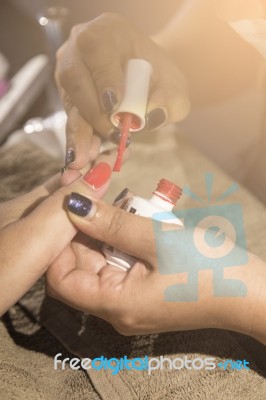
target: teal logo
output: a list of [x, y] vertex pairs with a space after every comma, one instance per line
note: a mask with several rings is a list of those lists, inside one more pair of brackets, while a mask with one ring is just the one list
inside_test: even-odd
[[221, 363], [220, 361], [217, 365], [217, 366], [225, 371], [228, 370], [235, 370], [239, 371], [244, 370], [250, 370], [249, 366], [248, 368], [249, 362], [244, 359], [245, 360], [238, 360], [234, 361], [229, 359]]
[[246, 285], [237, 279], [224, 279], [224, 271], [226, 267], [235, 267], [247, 264], [248, 258], [244, 228], [242, 207], [239, 203], [223, 204], [223, 200], [235, 192], [238, 188], [237, 184], [233, 183], [228, 190], [216, 199], [212, 199], [213, 174], [207, 173], [205, 178], [208, 203], [203, 207], [203, 200], [188, 188], [184, 188], [184, 192], [199, 204], [199, 207], [175, 211], [175, 215], [184, 222], [184, 228], [176, 228], [164, 230], [162, 222], [172, 217], [166, 212], [153, 214], [153, 223], [155, 236], [158, 266], [160, 273], [165, 274], [187, 273], [187, 282], [183, 284], [175, 284], [167, 288], [165, 294], [165, 300], [172, 302], [192, 302], [198, 300], [198, 275], [201, 270], [213, 270], [213, 296], [218, 297], [244, 297], [247, 293]]

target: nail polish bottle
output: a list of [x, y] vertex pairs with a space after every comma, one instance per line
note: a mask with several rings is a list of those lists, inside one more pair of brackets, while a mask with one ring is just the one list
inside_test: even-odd
[[[182, 189], [173, 183], [165, 179], [161, 179], [155, 191], [153, 192], [153, 196], [149, 200], [136, 196], [130, 198], [124, 207], [125, 211], [156, 220], [156, 214], [161, 213], [165, 213], [165, 218], [162, 222], [175, 224], [183, 228], [183, 222], [172, 212], [173, 208], [176, 204], [177, 200], [181, 197]], [[102, 248], [103, 253], [106, 259], [107, 264], [118, 267], [125, 271], [131, 268], [136, 262], [136, 258], [121, 251], [111, 246], [104, 244]]]

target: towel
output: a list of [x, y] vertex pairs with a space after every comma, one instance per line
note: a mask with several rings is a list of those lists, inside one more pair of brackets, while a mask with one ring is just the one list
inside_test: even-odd
[[[125, 337], [119, 334], [105, 321], [78, 311], [55, 300], [45, 296], [43, 278], [2, 318], [1, 326], [0, 367], [0, 399], [110, 399], [119, 400], [156, 399], [195, 400], [201, 399], [236, 400], [248, 399], [261, 400], [266, 398], [266, 356], [265, 346], [246, 336], [226, 331], [211, 329], [129, 337]], [[232, 183], [231, 179], [181, 137], [177, 139], [175, 130], [163, 130], [136, 138], [132, 148], [131, 158], [124, 166], [121, 173], [114, 176], [111, 189], [106, 197], [106, 201], [110, 202], [124, 187], [128, 187], [138, 195], [148, 197], [159, 179], [164, 178], [170, 179], [182, 186], [187, 185], [203, 199], [203, 207], [209, 199], [205, 189], [206, 173], [213, 173], [212, 199], [216, 198], [226, 191]], [[54, 369], [53, 358], [57, 353], [62, 353], [61, 359], [67, 357], [93, 358], [98, 357], [157, 357], [162, 356], [173, 359], [187, 357], [192, 360], [201, 357], [214, 357], [219, 363], [227, 359], [248, 361], [251, 369], [243, 371], [215, 369], [211, 371], [182, 369], [176, 370], [153, 371], [150, 375], [145, 371], [120, 371], [116, 376], [107, 370], [72, 370], [67, 364], [65, 370]], [[32, 144], [25, 143], [23, 148], [13, 148], [0, 157], [1, 195], [2, 199], [13, 197], [21, 191], [28, 190], [60, 168], [57, 162], [46, 155]], [[237, 202], [241, 204], [244, 214], [245, 230], [249, 249], [266, 260], [265, 233], [266, 214], [265, 207], [242, 186], [232, 195], [223, 203]], [[185, 195], [180, 206], [186, 208], [195, 206], [195, 201]]]

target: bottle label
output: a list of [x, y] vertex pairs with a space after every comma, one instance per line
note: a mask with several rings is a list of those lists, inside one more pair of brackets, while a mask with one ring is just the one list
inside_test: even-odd
[[134, 207], [134, 199], [130, 198], [132, 199], [130, 199], [126, 202], [122, 208], [124, 210], [127, 212], [138, 215], [140, 215], [140, 213], [138, 211], [136, 207]]

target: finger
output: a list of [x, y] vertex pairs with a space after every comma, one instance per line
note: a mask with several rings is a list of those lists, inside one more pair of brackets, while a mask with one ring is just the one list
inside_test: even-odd
[[84, 269], [90, 272], [90, 273], [97, 274], [106, 264], [105, 260], [103, 256], [100, 251], [101, 247], [101, 243], [99, 241], [95, 240], [80, 232], [78, 233], [72, 242], [72, 249], [76, 257], [76, 267], [79, 269]]
[[[111, 13], [105, 13], [87, 24], [87, 28], [78, 34], [77, 41], [77, 46], [83, 59], [91, 74], [98, 92], [99, 102], [106, 113], [112, 112], [115, 106], [121, 101], [122, 97], [124, 82], [124, 78], [123, 65], [126, 59], [125, 53], [128, 53], [128, 42], [123, 34], [121, 29], [124, 24], [124, 19], [118, 15]], [[99, 37], [101, 41], [99, 44]]]
[[[120, 250], [147, 261], [151, 264], [154, 264], [156, 259], [153, 223], [150, 219], [128, 213], [118, 208], [109, 206], [101, 202], [97, 202], [90, 198], [81, 195], [77, 193], [72, 193], [68, 200], [67, 206], [70, 219], [77, 228], [84, 233], [98, 240], [100, 240]], [[81, 212], [79, 208], [90, 210], [87, 212]], [[75, 205], [78, 200], [78, 206]]]
[[[59, 300], [63, 301], [63, 302], [79, 309], [83, 309], [85, 303], [87, 307], [87, 311], [92, 311], [88, 309], [91, 303], [97, 306], [98, 295], [97, 297], [99, 282], [99, 278], [97, 274], [86, 270], [77, 269], [76, 256], [72, 249], [72, 245], [68, 245], [60, 255], [56, 259], [49, 268], [46, 273], [46, 291], [48, 295]], [[90, 302], [87, 301], [89, 295]], [[78, 295], [72, 295], [78, 293]], [[84, 293], [86, 294], [84, 299]]]
[[[117, 289], [125, 278], [125, 274], [118, 269], [110, 266], [106, 267], [105, 261], [103, 257], [100, 253], [93, 250], [82, 247], [82, 254], [80, 254], [80, 249], [76, 248], [79, 243], [71, 244], [61, 253], [47, 271], [46, 276], [46, 290], [49, 295], [71, 306], [98, 316], [106, 317], [105, 310], [110, 303], [110, 291], [112, 296], [113, 304], [118, 292]], [[114, 316], [114, 305], [111, 312]]]
[[[76, 47], [75, 38], [73, 33], [66, 44], [57, 52], [56, 80], [60, 91], [63, 96], [63, 104], [66, 105], [66, 112], [73, 105], [77, 107], [81, 112], [83, 116], [87, 115], [87, 121], [90, 121], [95, 114], [99, 114], [99, 107], [96, 89], [89, 71], [84, 64]], [[65, 93], [69, 96], [65, 98]]]
[[65, 163], [67, 167], [74, 169], [79, 170], [85, 166], [96, 157], [99, 152], [101, 143], [99, 138], [93, 135], [93, 128], [85, 120], [80, 114], [77, 108], [73, 106], [69, 111], [66, 129], [67, 140], [66, 147], [66, 156]]
[[[61, 186], [66, 186], [70, 184], [83, 175], [82, 174], [80, 171], [77, 171], [72, 169], [68, 169], [64, 167], [62, 170], [61, 179], [60, 178]], [[85, 170], [84, 173], [86, 172]]]
[[76, 27], [74, 27], [73, 32], [68, 41], [57, 54], [58, 59], [57, 63], [56, 78], [57, 83], [60, 92], [63, 97], [63, 103], [67, 112], [73, 106], [77, 107], [84, 120], [93, 126], [101, 134], [106, 137], [108, 136], [108, 132], [112, 130], [112, 125], [108, 117], [100, 104], [96, 87], [90, 70], [84, 63], [81, 55], [76, 46]]
[[102, 142], [99, 136], [93, 135], [89, 151], [89, 160], [91, 161], [95, 161], [98, 157], [101, 151]]
[[[104, 112], [95, 120], [93, 124], [96, 130], [106, 138], [110, 138], [115, 131], [110, 124], [110, 114], [117, 108], [121, 101], [124, 91], [124, 71], [126, 63], [128, 59], [131, 45], [128, 38], [129, 34], [129, 30], [124, 18], [114, 13], [105, 13], [87, 24], [87, 28], [80, 32], [77, 38], [77, 45], [82, 59], [90, 72], [98, 93], [99, 104]], [[99, 37], [101, 42], [99, 44]]]
[[[106, 192], [110, 181], [111, 171], [111, 167], [107, 164], [102, 163], [98, 165], [92, 170], [68, 186], [59, 189], [41, 203], [29, 214], [25, 217], [5, 227], [0, 233], [0, 249], [1, 259], [0, 282], [0, 292], [7, 293], [4, 300], [6, 306], [8, 307], [27, 291], [46, 270], [63, 249], [72, 239], [77, 232], [69, 219], [65, 210], [65, 197], [73, 191], [79, 191], [84, 194], [96, 199], [102, 197]], [[14, 283], [14, 276], [17, 278]], [[12, 291], [8, 290], [12, 286]]]

